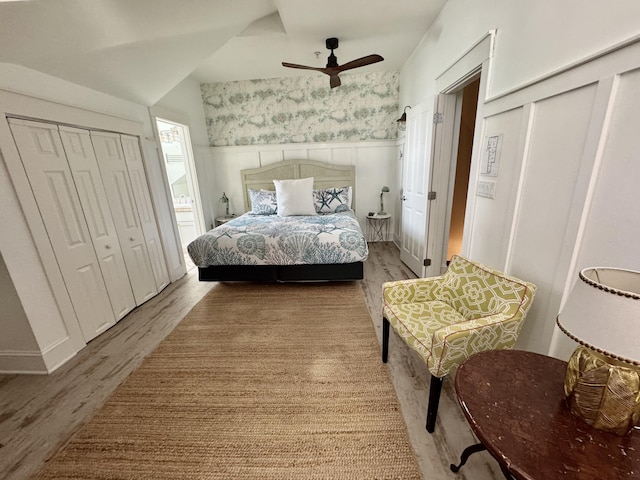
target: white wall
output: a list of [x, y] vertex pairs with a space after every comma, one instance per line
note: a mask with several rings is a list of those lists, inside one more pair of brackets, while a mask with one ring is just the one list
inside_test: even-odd
[[[494, 200], [473, 196], [468, 201], [467, 255], [537, 284], [538, 292], [517, 345], [521, 348], [566, 357], [573, 345], [555, 333], [555, 318], [579, 268], [595, 264], [611, 264], [639, 269], [640, 245], [632, 241], [640, 232], [633, 209], [619, 206], [640, 204], [632, 179], [640, 174], [640, 164], [632, 161], [634, 125], [636, 134], [640, 123], [634, 112], [640, 107], [630, 99], [638, 98], [638, 79], [629, 73], [640, 66], [637, 44], [618, 50], [610, 48], [640, 35], [640, 3], [631, 0], [609, 3], [597, 1], [533, 2], [449, 0], [439, 17], [400, 73], [400, 105], [414, 105], [436, 95], [436, 79], [490, 30], [497, 29], [490, 70], [482, 72], [489, 80], [486, 92], [481, 92], [482, 114], [475, 140], [480, 143], [487, 134], [501, 133], [504, 139]], [[626, 103], [614, 102], [613, 94], [619, 73], [623, 74], [620, 87]], [[478, 166], [480, 149], [474, 148], [474, 162]], [[604, 51], [616, 50], [600, 59], [597, 54]], [[610, 124], [607, 117], [611, 111], [616, 122]], [[479, 180], [471, 178], [472, 187]]]
[[198, 146], [205, 146], [209, 145], [208, 137], [205, 120], [204, 108], [200, 85], [198, 81], [190, 77], [188, 77], [179, 84], [154, 105], [154, 107], [161, 107], [175, 112], [179, 112], [183, 117], [183, 123], [189, 126], [190, 134], [193, 145]]
[[488, 97], [499, 95], [629, 38], [639, 33], [640, 2], [633, 0], [619, 0], [615, 2], [603, 2], [599, 0], [565, 0], [561, 2], [532, 0], [514, 2], [510, 0], [449, 0], [434, 23], [401, 71], [400, 86], [401, 105], [420, 103], [435, 94], [435, 79], [449, 66], [490, 30], [497, 29], [497, 38]]

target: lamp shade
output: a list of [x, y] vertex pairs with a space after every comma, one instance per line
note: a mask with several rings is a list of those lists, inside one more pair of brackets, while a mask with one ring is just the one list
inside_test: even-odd
[[622, 269], [605, 267], [592, 267], [583, 269], [564, 306], [557, 318], [557, 323], [561, 330], [574, 340], [596, 351], [625, 362], [640, 366], [640, 272]]

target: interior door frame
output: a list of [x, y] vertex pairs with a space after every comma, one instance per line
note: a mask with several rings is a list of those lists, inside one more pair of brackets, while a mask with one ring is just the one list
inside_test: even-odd
[[[160, 116], [155, 116], [155, 122], [160, 121], [180, 127], [180, 140], [184, 149], [185, 156], [186, 178], [189, 189], [193, 195], [194, 206], [195, 208], [193, 213], [196, 226], [196, 234], [200, 235], [206, 232], [201, 199], [200, 195], [198, 179], [193, 152], [191, 146], [191, 142], [188, 125], [170, 120]], [[159, 151], [162, 152], [161, 146]]]
[[[193, 213], [197, 231], [204, 233], [207, 229], [204, 217], [205, 212], [199, 187], [202, 172], [198, 173], [196, 162], [189, 131], [189, 124], [187, 115], [159, 106], [154, 106], [149, 108], [152, 126], [155, 138], [155, 146], [157, 153], [159, 172], [161, 174], [165, 197], [168, 207], [169, 215], [165, 218], [170, 221], [176, 242], [178, 267], [174, 270], [170, 269], [170, 278], [172, 282], [186, 274], [187, 268], [183, 253], [177, 221], [173, 205], [171, 189], [165, 167], [160, 139], [157, 126], [158, 120], [176, 124], [185, 127], [183, 131], [185, 135], [185, 161], [190, 162], [190, 170], [195, 178], [193, 184], [194, 202], [197, 206], [198, 214]], [[173, 264], [167, 261], [168, 266]]]
[[453, 109], [448, 107], [450, 114], [443, 115], [443, 130], [452, 137], [444, 139], [439, 149], [434, 150], [434, 165], [439, 164], [443, 166], [434, 176], [433, 182], [442, 190], [442, 202], [434, 205], [437, 210], [431, 217], [435, 217], [433, 228], [430, 228], [428, 241], [433, 268], [428, 272], [432, 275], [440, 275], [446, 266], [446, 246], [448, 242], [448, 223], [452, 212], [448, 211], [449, 198], [453, 193], [449, 187], [456, 169], [451, 166], [456, 164], [458, 147], [454, 131], [460, 128], [460, 118], [455, 112], [456, 98], [463, 88], [479, 77], [480, 83], [475, 120], [474, 138], [472, 150], [461, 253], [468, 256], [472, 242], [472, 228], [476, 207], [477, 182], [479, 177], [479, 164], [481, 144], [478, 140], [484, 136], [484, 103], [490, 87], [492, 60], [496, 30], [491, 30], [478, 41], [436, 79], [436, 87], [438, 92], [453, 102]]

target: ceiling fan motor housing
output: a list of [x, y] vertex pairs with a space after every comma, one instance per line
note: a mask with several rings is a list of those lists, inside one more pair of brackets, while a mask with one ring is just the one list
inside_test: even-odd
[[333, 37], [331, 38], [327, 38], [326, 41], [326, 48], [332, 50], [337, 49], [338, 47], [338, 38]]
[[338, 67], [337, 58], [334, 54], [333, 50], [338, 48], [338, 38], [327, 38], [326, 41], [326, 47], [332, 51], [327, 60], [326, 68]]

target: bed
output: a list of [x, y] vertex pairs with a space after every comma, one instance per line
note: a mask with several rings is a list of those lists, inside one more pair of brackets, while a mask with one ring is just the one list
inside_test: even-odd
[[[200, 281], [258, 281], [262, 282], [359, 280], [363, 278], [363, 263], [368, 255], [367, 244], [355, 214], [355, 168], [351, 166], [335, 165], [309, 160], [287, 160], [258, 168], [241, 170], [241, 176], [245, 207], [247, 212], [201, 235], [188, 245], [187, 251], [198, 268]], [[283, 186], [304, 183], [310, 189], [310, 181], [313, 186], [313, 215], [283, 215], [287, 205], [275, 202], [274, 179], [280, 200], [285, 198]], [[280, 215], [275, 213], [280, 206]]]

